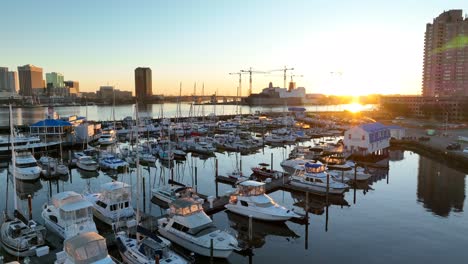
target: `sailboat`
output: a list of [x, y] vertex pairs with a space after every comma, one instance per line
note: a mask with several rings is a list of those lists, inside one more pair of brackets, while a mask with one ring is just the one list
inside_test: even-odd
[[[151, 233], [140, 226], [137, 226], [137, 239], [131, 238], [123, 231], [117, 233], [116, 238], [117, 247], [121, 256], [125, 263], [134, 264], [159, 263], [184, 264], [189, 262], [181, 256], [177, 254], [170, 249], [171, 242], [165, 239]], [[139, 155], [136, 155], [136, 160], [137, 196], [139, 198], [139, 184], [140, 172]], [[137, 199], [137, 206], [136, 221], [138, 225], [140, 221], [139, 199]], [[138, 106], [136, 103], [136, 121], [138, 127]], [[140, 240], [140, 234], [146, 235], [144, 239]], [[138, 132], [136, 135], [136, 141], [138, 145]]]
[[[11, 219], [6, 218], [1, 226], [0, 233], [2, 247], [10, 254], [12, 255], [21, 257], [32, 256], [36, 254], [36, 250], [45, 244], [45, 236], [46, 230], [43, 226], [39, 225], [33, 220], [26, 221], [17, 210], [18, 209], [17, 198], [15, 192], [13, 192], [15, 214], [15, 218]], [[16, 182], [15, 178], [16, 170], [16, 153], [14, 148], [13, 139], [11, 143], [12, 157], [12, 164], [13, 168], [12, 172], [13, 176], [13, 187], [16, 191]], [[10, 124], [11, 138], [14, 138], [14, 134], [12, 114], [12, 108], [10, 104]]]

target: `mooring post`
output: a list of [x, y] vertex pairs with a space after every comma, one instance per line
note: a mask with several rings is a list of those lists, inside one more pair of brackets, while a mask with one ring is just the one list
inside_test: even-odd
[[143, 177], [142, 180], [143, 197], [143, 212], [146, 212], [146, 194], [145, 189], [146, 191], [145, 184], [145, 177]]
[[32, 197], [29, 193], [28, 197], [28, 201], [29, 215], [29, 220], [32, 220]]
[[210, 239], [210, 263], [213, 263], [213, 259], [214, 255], [213, 257], [214, 252], [214, 248], [213, 239]]
[[195, 175], [195, 190], [197, 194], [198, 192], [197, 187], [198, 183], [197, 176], [197, 169], [196, 165], [194, 169]]
[[217, 174], [219, 173], [218, 168], [218, 160], [219, 159], [215, 158], [215, 175], [216, 179], [217, 179], [219, 175]]
[[271, 153], [271, 166], [270, 167], [272, 171], [273, 169], [273, 153]]
[[252, 215], [249, 215], [249, 231], [248, 229], [249, 234], [248, 232], [249, 237], [249, 241], [251, 241], [253, 236], [253, 220]]

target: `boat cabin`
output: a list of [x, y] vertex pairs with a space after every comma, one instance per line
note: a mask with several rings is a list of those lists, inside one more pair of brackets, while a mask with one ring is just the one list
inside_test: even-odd
[[73, 237], [68, 239], [64, 242], [64, 250], [71, 260], [76, 264], [80, 264], [95, 263], [101, 260], [108, 258], [108, 253], [105, 238], [94, 232], [88, 232]]
[[113, 181], [113, 182], [106, 183], [101, 185], [101, 193], [98, 200], [96, 201], [96, 205], [108, 210], [113, 211], [120, 210], [130, 207], [130, 194], [131, 192], [130, 185], [122, 182]]
[[192, 199], [188, 198], [181, 198], [176, 200], [170, 204], [170, 213], [176, 215], [184, 216], [188, 216], [199, 212], [203, 212], [203, 209], [202, 204], [196, 202]]
[[326, 170], [326, 165], [319, 163], [309, 163], [309, 162], [304, 165], [306, 173], [312, 173], [316, 174], [325, 172]]
[[249, 181], [244, 181], [239, 183], [238, 186], [238, 194], [241, 196], [257, 196], [265, 194], [265, 183], [254, 181], [247, 180]]
[[[75, 192], [71, 191], [65, 191], [57, 194], [52, 197], [52, 202], [55, 207], [59, 209], [60, 214], [60, 218], [64, 221], [71, 220], [76, 222], [76, 219], [89, 218], [93, 215], [91, 210], [92, 204], [86, 200], [79, 194]], [[57, 223], [58, 221], [54, 215], [51, 215], [50, 218], [53, 221]]]

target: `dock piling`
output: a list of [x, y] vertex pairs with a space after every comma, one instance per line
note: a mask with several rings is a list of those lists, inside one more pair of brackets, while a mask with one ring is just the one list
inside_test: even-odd
[[249, 215], [249, 230], [248, 228], [249, 241], [251, 241], [253, 237], [253, 219], [251, 215]]
[[143, 212], [146, 212], [146, 194], [145, 189], [146, 191], [145, 184], [145, 177], [143, 177], [142, 180], [143, 197]]
[[213, 263], [213, 256], [214, 252], [213, 252], [214, 250], [213, 239], [210, 239], [210, 263]]
[[196, 165], [194, 169], [195, 179], [195, 191], [198, 193], [197, 187], [198, 183], [197, 176], [197, 168]]
[[29, 193], [28, 198], [28, 202], [29, 216], [29, 220], [32, 220], [32, 197]]
[[271, 164], [270, 169], [273, 170], [273, 153], [271, 153]]

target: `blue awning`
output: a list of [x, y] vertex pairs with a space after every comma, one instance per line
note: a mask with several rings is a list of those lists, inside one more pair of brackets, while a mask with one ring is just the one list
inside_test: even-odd
[[72, 124], [70, 122], [57, 119], [46, 119], [41, 121], [34, 123], [36, 124], [31, 125], [31, 127], [59, 127], [68, 126], [72, 126]]

